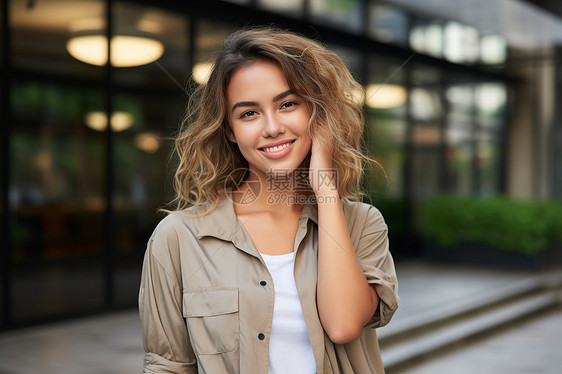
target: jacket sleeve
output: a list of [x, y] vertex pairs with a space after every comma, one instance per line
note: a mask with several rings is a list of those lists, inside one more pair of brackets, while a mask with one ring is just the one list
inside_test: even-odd
[[365, 327], [382, 327], [389, 322], [399, 305], [398, 284], [393, 259], [389, 250], [388, 229], [380, 212], [373, 206], [362, 203], [356, 203], [358, 208], [352, 219], [353, 221], [352, 238], [359, 263], [366, 277], [369, 284], [374, 285], [380, 300], [377, 310]]
[[139, 295], [139, 309], [145, 354], [143, 369], [143, 373], [197, 373], [197, 365], [195, 356], [192, 349], [182, 311], [182, 301], [181, 274], [179, 262], [179, 244], [174, 230], [161, 223], [149, 241], [144, 260]]

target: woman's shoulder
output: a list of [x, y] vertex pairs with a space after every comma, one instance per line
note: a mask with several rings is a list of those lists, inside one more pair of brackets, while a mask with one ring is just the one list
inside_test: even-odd
[[387, 226], [383, 216], [379, 209], [375, 206], [367, 202], [351, 200], [347, 198], [342, 198], [342, 206], [347, 220], [350, 225], [359, 224], [363, 226], [372, 226], [375, 228], [386, 229]]
[[172, 211], [167, 214], [167, 216], [160, 220], [155, 229], [153, 234], [153, 238], [172, 235], [177, 235], [178, 232], [193, 231], [198, 225], [208, 207], [206, 203], [201, 203], [203, 204], [194, 205], [184, 209]]
[[197, 223], [200, 219], [200, 213], [204, 207], [201, 206], [194, 206], [180, 210], [172, 211], [157, 224], [149, 240], [149, 249], [152, 257], [162, 264], [175, 264], [180, 256], [181, 248], [186, 245], [197, 239]]

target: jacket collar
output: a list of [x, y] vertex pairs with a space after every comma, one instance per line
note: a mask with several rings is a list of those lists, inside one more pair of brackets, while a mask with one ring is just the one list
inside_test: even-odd
[[[226, 197], [221, 199], [214, 210], [210, 213], [200, 218], [201, 220], [197, 234], [198, 239], [207, 236], [211, 236], [228, 241], [232, 241], [235, 245], [246, 242], [251, 240], [244, 228], [242, 223], [235, 214], [234, 207], [232, 199], [231, 190], [227, 190]], [[301, 213], [299, 224], [306, 226], [306, 222], [310, 219], [317, 224], [318, 222], [318, 212], [316, 204], [305, 204]]]

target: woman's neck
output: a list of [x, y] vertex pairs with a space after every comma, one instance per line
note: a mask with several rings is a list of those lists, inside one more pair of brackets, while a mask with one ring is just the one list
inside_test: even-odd
[[300, 212], [312, 192], [306, 183], [306, 186], [300, 181], [295, 181], [295, 175], [273, 175], [269, 174], [258, 178], [250, 179], [241, 184], [237, 189], [233, 191], [233, 199], [240, 209], [240, 211], [268, 211], [277, 215], [290, 214], [296, 211]]

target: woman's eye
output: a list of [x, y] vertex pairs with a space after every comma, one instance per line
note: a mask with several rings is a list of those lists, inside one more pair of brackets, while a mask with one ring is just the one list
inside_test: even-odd
[[242, 113], [240, 117], [240, 118], [251, 117], [252, 117], [258, 113], [254, 111], [247, 111], [243, 113]]
[[283, 103], [281, 107], [283, 109], [289, 108], [293, 106], [298, 105], [298, 103], [293, 101], [289, 101], [284, 103]]

